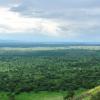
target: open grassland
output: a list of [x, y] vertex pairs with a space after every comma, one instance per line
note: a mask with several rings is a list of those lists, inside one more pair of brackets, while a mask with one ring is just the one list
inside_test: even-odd
[[15, 100], [63, 100], [63, 94], [61, 93], [51, 92], [47, 92], [33, 93], [32, 92], [28, 94], [27, 93], [23, 93], [15, 98], [17, 99]]
[[[53, 91], [50, 92], [46, 91], [43, 91], [39, 92], [31, 92], [27, 93], [29, 92], [24, 92], [15, 96], [15, 100], [64, 100], [64, 97], [68, 95], [68, 92], [66, 91], [52, 92]], [[0, 92], [0, 100], [9, 100], [9, 95], [8, 97], [6, 92]], [[79, 96], [85, 91], [87, 90], [81, 89], [75, 91], [75, 96]]]
[[[25, 92], [18, 95], [16, 95], [15, 100], [63, 100], [63, 96], [67, 93], [65, 92], [66, 93], [63, 92], [43, 92], [33, 93], [35, 92], [25, 93]], [[8, 96], [4, 93], [0, 93], [0, 100], [9, 100]]]

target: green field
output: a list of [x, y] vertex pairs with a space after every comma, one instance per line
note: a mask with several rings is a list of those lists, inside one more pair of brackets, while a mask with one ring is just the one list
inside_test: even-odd
[[23, 93], [15, 98], [17, 99], [15, 100], [63, 100], [63, 93], [51, 92], [47, 92], [33, 93], [32, 92], [28, 94], [27, 93]]
[[[33, 93], [35, 92], [25, 93], [26, 92], [19, 94], [21, 95], [16, 95], [15, 100], [63, 100], [63, 96], [67, 94], [66, 92], [43, 92]], [[0, 93], [0, 100], [9, 100], [8, 96], [4, 93]]]
[[[43, 91], [39, 92], [28, 92], [30, 93], [24, 92], [15, 96], [15, 100], [64, 100], [64, 97], [68, 95], [68, 92], [66, 91], [53, 92], [51, 91], [52, 92], [46, 91]], [[8, 97], [6, 92], [0, 92], [0, 100], [9, 100], [9, 97]], [[76, 91], [75, 92], [75, 96], [79, 96], [87, 90], [81, 89]]]

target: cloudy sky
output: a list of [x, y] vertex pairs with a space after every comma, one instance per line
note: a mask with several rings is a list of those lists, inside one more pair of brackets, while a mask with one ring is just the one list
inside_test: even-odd
[[100, 42], [100, 0], [0, 0], [0, 39], [9, 40], [29, 41], [42, 42], [67, 42]]

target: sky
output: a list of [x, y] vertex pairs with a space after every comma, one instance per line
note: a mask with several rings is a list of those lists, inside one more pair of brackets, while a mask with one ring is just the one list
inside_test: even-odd
[[100, 0], [0, 0], [0, 40], [15, 40], [19, 41], [45, 42], [100, 42]]

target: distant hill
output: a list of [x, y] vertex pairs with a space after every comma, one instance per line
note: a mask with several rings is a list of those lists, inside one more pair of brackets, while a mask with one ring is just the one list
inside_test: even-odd
[[96, 43], [90, 42], [92, 43], [84, 42], [34, 42], [30, 41], [29, 43], [29, 41], [25, 41], [11, 40], [5, 40], [7, 39], [3, 40], [5, 39], [0, 39], [0, 47], [60, 47], [73, 46], [100, 46], [100, 43]]

